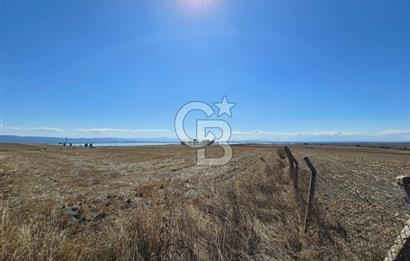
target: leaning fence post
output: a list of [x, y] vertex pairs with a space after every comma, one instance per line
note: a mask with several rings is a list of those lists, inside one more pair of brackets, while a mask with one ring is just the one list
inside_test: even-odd
[[293, 157], [290, 150], [286, 145], [284, 148], [284, 149], [288, 159], [290, 169], [290, 173], [289, 174], [291, 179], [293, 180], [293, 177], [292, 177], [294, 173], [294, 164]]
[[292, 179], [295, 192], [297, 193], [298, 187], [298, 171], [299, 165], [298, 167], [298, 162], [293, 155], [290, 149], [286, 146], [284, 148], [288, 158], [290, 169], [290, 178]]
[[309, 188], [308, 196], [307, 200], [307, 204], [306, 208], [304, 224], [304, 232], [308, 231], [307, 230], [308, 221], [309, 221], [312, 209], [313, 202], [315, 189], [316, 175], [317, 173], [315, 168], [311, 162], [308, 158], [309, 157], [304, 157], [304, 160], [309, 168], [311, 172]]

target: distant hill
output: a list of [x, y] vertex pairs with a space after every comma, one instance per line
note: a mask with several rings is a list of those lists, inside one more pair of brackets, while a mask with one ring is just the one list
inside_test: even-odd
[[176, 139], [164, 137], [158, 138], [114, 138], [116, 137], [110, 138], [111, 137], [103, 138], [75, 138], [53, 137], [27, 136], [4, 135], [0, 135], [0, 143], [21, 143], [28, 144], [26, 143], [33, 144], [58, 144], [63, 142], [76, 144], [87, 143], [96, 143], [94, 144], [103, 143], [177, 143], [180, 142]]
[[[110, 143], [121, 145], [121, 143], [173, 143], [181, 143], [178, 139], [166, 137], [152, 138], [120, 138], [116, 137], [84, 138], [72, 138], [56, 137], [28, 136], [6, 135], [0, 135], [0, 143], [9, 143], [32, 144], [50, 144], [69, 143], [78, 144], [91, 143], [95, 144]], [[231, 140], [230, 144], [289, 144], [322, 145], [348, 145], [379, 148], [389, 148], [410, 149], [410, 142], [368, 142], [362, 141], [350, 142], [346, 141], [332, 142], [309, 142], [307, 143], [303, 141], [285, 141], [255, 140]]]

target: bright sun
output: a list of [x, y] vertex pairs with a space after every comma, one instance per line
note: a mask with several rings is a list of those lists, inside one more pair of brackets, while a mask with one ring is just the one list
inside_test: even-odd
[[206, 10], [214, 6], [217, 1], [218, 0], [179, 0], [179, 1], [184, 8], [188, 10], [186, 11], [194, 12], [204, 10]]

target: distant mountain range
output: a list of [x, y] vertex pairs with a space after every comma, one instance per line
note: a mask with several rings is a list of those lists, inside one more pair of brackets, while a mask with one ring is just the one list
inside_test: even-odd
[[0, 135], [0, 143], [18, 143], [41, 144], [49, 144], [70, 143], [77, 144], [88, 143], [92, 143], [96, 144], [101, 143], [179, 143], [179, 140], [171, 138], [166, 137], [154, 138], [117, 138], [113, 137], [95, 138], [75, 138], [53, 137], [26, 136], [6, 135]]

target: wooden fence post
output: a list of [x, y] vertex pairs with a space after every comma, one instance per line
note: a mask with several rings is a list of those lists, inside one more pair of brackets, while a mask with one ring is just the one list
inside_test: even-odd
[[406, 206], [406, 207], [410, 209], [410, 176], [400, 176], [396, 177], [396, 182], [400, 189], [402, 195], [402, 199]]
[[284, 149], [288, 159], [290, 170], [290, 171], [289, 175], [292, 180], [293, 180], [294, 168], [294, 163], [292, 154], [290, 150], [286, 145], [284, 148]]
[[294, 160], [295, 166], [294, 171], [294, 175], [293, 182], [294, 188], [297, 193], [298, 190], [298, 171], [299, 167], [298, 162], [295, 158]]
[[287, 155], [290, 167], [290, 178], [292, 179], [295, 192], [297, 193], [298, 191], [298, 171], [299, 165], [298, 167], [298, 162], [293, 155], [290, 149], [287, 146], [284, 148]]
[[309, 168], [311, 172], [309, 188], [308, 196], [307, 200], [307, 204], [306, 208], [304, 224], [304, 232], [306, 232], [308, 223], [309, 222], [312, 209], [313, 202], [315, 189], [316, 175], [317, 173], [315, 168], [311, 162], [308, 158], [309, 157], [304, 157], [304, 160]]

